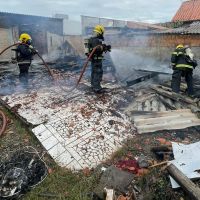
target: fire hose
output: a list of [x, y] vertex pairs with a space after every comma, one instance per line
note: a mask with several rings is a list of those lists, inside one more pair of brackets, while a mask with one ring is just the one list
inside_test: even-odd
[[[53, 74], [51, 70], [46, 63], [40, 54], [38, 52], [36, 53], [38, 56], [42, 61], [44, 65], [47, 69], [51, 77], [52, 76], [54, 78]], [[22, 43], [16, 43], [14, 44], [13, 44], [9, 46], [2, 51], [0, 52], [0, 56], [1, 55], [7, 50], [12, 47], [22, 44], [29, 47], [29, 45]]]
[[[96, 50], [99, 46], [99, 45], [95, 47], [89, 55], [85, 63], [81, 72], [78, 80], [75, 86], [76, 87], [74, 87], [68, 91], [66, 92], [70, 92], [72, 91], [76, 88], [77, 88], [80, 82], [87, 67], [89, 62], [91, 59]], [[40, 54], [38, 52], [36, 53], [38, 56], [42, 61], [44, 65], [47, 69], [51, 77], [54, 79], [54, 76], [51, 70], [46, 63]], [[4, 50], [0, 52], [0, 55], [2, 55], [5, 51], [14, 46], [20, 45], [21, 44], [25, 45], [29, 47], [29, 45], [22, 43], [16, 43], [14, 44], [13, 44], [4, 49]], [[62, 89], [64, 90], [63, 87]]]
[[2, 119], [2, 124], [0, 128], [0, 135], [1, 137], [4, 132], [6, 128], [7, 122], [7, 120], [5, 114], [3, 113], [4, 112], [0, 110], [0, 116]]
[[92, 51], [88, 57], [84, 65], [79, 78], [75, 87], [76, 88], [79, 84], [86, 69], [88, 65], [88, 64], [96, 50], [99, 46], [96, 46]]

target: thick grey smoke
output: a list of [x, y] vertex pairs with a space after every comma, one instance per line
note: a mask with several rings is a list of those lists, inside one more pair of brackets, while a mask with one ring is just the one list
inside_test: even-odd
[[43, 59], [47, 62], [54, 62], [58, 59], [62, 57], [63, 57], [62, 52], [61, 50], [53, 50], [55, 51], [51, 51], [50, 53], [43, 55], [42, 54]]
[[160, 62], [153, 58], [137, 55], [131, 52], [128, 52], [124, 50], [118, 49], [113, 49], [111, 53], [110, 52], [111, 58], [112, 60], [116, 70], [117, 75], [121, 78], [125, 78], [136, 72], [136, 70], [144, 70], [160, 72], [172, 74], [172, 70], [169, 67], [169, 63], [164, 63]]

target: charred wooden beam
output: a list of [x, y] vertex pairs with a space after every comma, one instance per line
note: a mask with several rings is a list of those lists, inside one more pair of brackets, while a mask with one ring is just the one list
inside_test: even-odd
[[172, 110], [176, 110], [176, 107], [172, 104], [169, 103], [163, 96], [159, 95], [156, 96], [159, 98], [159, 99], [165, 106], [166, 107]]
[[164, 90], [161, 86], [151, 86], [151, 89], [155, 90], [157, 93], [163, 96], [165, 96], [175, 101], [181, 101], [186, 103], [189, 104], [196, 106], [198, 105], [191, 99], [180, 94], [179, 94], [172, 92]]
[[138, 78], [130, 81], [126, 81], [127, 87], [130, 87], [131, 86], [139, 83], [145, 81], [154, 77], [160, 74], [156, 73], [150, 73], [152, 74], [148, 74]]
[[141, 70], [136, 70], [138, 71], [145, 72], [154, 73], [166, 75], [171, 75], [171, 73], [164, 72], [160, 72], [151, 70], [145, 70], [139, 69]]

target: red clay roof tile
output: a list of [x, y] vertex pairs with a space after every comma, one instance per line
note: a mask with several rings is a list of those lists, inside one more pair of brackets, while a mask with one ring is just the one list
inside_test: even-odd
[[183, 21], [189, 21], [200, 20], [200, 0], [191, 0], [183, 2], [181, 6], [175, 15], [172, 20], [172, 22]]

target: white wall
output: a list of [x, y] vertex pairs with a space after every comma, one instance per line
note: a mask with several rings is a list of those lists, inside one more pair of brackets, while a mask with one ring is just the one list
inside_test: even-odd
[[63, 36], [62, 36], [55, 34], [47, 32], [47, 45], [48, 53], [53, 51], [58, 50], [59, 47], [63, 44], [64, 40]]
[[81, 35], [82, 31], [81, 24], [81, 22], [73, 20], [64, 19], [63, 22], [63, 29], [64, 35]]
[[[12, 28], [0, 28], [0, 52], [4, 49], [12, 44], [17, 41], [18, 33], [18, 28], [14, 27]], [[15, 56], [15, 52], [10, 50], [13, 48], [10, 49], [9, 49], [0, 56], [0, 61], [10, 60], [12, 59], [10, 58]], [[12, 47], [14, 48], [16, 47]]]

